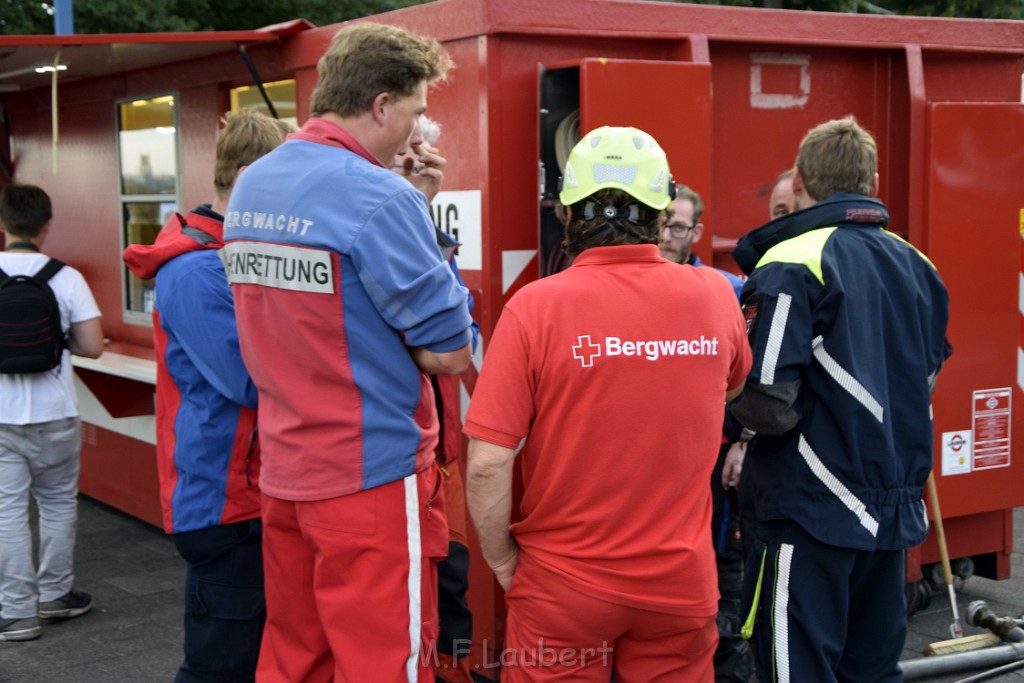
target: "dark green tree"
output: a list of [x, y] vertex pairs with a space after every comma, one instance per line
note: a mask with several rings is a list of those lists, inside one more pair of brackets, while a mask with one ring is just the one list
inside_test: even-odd
[[[423, 2], [425, 0], [263, 0], [259, 2], [248, 0], [73, 0], [74, 29], [76, 33], [120, 33], [251, 29], [299, 18], [307, 19], [318, 27], [354, 18], [380, 13]], [[54, 32], [53, 3], [36, 0], [0, 0], [0, 31], [4, 34], [47, 34]]]
[[0, 34], [9, 35], [53, 33], [53, 27], [52, 8], [47, 4], [36, 1], [16, 0], [0, 0]]
[[[427, 0], [263, 0], [256, 2], [249, 0], [73, 0], [74, 28], [76, 33], [117, 33], [253, 29], [302, 17], [320, 26], [422, 3]], [[666, 0], [675, 2], [686, 1], [702, 4], [780, 8], [802, 10], [978, 18], [1024, 19], [1024, 2], [1019, 0], [850, 0]], [[53, 3], [36, 0], [0, 0], [0, 34], [47, 34], [54, 32]]]
[[1019, 0], [876, 0], [872, 1], [866, 0], [667, 0], [675, 2], [689, 2], [703, 4], [839, 12], [973, 18], [1002, 19], [1024, 19], [1024, 3]]
[[[257, 28], [297, 18], [305, 19], [318, 26], [322, 26], [350, 19], [384, 12], [415, 4], [421, 4], [424, 0], [267, 0], [257, 3], [246, 0], [215, 0], [210, 2], [208, 11], [196, 18], [200, 23], [200, 30], [225, 30]], [[195, 4], [194, 0], [178, 0], [179, 5], [190, 6]]]

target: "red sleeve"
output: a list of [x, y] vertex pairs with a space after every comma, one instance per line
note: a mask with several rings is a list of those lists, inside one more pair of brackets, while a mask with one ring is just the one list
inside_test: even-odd
[[476, 384], [466, 416], [464, 431], [467, 435], [507, 448], [517, 448], [528, 432], [534, 416], [535, 375], [530, 355], [530, 345], [526, 329], [515, 313], [511, 301], [504, 309], [487, 348], [480, 376]]

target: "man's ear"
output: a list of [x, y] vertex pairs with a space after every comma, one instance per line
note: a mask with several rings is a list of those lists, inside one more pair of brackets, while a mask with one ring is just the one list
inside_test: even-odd
[[879, 193], [880, 184], [879, 175], [876, 171], [873, 177], [871, 185], [870, 194], [871, 197], [877, 197]]
[[563, 228], [567, 227], [571, 223], [572, 217], [572, 211], [571, 206], [557, 204], [555, 211], [556, 216], [562, 224]]
[[817, 199], [810, 195], [803, 180], [799, 167], [795, 165], [792, 180], [792, 187], [797, 209], [802, 209], [817, 203]]
[[701, 238], [703, 233], [704, 227], [703, 223], [698, 222], [695, 226], [693, 230], [693, 235], [691, 243], [697, 243]]
[[376, 95], [373, 101], [371, 112], [374, 120], [380, 125], [384, 124], [387, 118], [387, 106], [393, 104], [393, 99], [390, 93], [386, 92], [381, 92]]
[[791, 179], [792, 181], [792, 186], [794, 194], [798, 192], [806, 194], [806, 190], [799, 167], [794, 167], [794, 172]]

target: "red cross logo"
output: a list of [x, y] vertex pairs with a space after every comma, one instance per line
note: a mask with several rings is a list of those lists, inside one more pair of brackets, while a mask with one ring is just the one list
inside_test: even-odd
[[580, 335], [578, 338], [578, 344], [572, 347], [574, 358], [580, 360], [583, 368], [593, 366], [593, 358], [601, 356], [601, 347], [591, 343], [590, 335]]

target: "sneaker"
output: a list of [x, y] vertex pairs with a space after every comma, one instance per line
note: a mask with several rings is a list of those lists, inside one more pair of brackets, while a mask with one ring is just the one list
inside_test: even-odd
[[93, 602], [90, 594], [72, 589], [65, 595], [55, 600], [40, 603], [38, 613], [40, 619], [66, 619], [81, 616], [91, 610]]
[[23, 641], [32, 640], [40, 637], [41, 633], [41, 629], [38, 618], [34, 617], [30, 617], [22, 619], [0, 619], [0, 641]]

